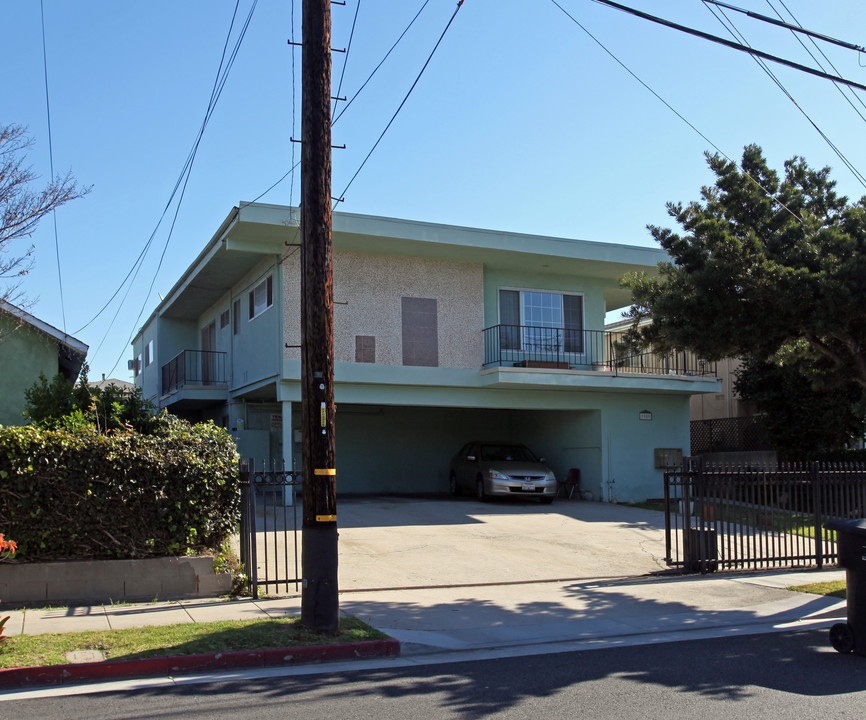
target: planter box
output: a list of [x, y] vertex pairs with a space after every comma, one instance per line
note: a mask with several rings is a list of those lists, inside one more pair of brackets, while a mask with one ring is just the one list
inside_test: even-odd
[[230, 592], [232, 583], [229, 573], [216, 574], [213, 569], [213, 561], [210, 556], [202, 557], [173, 557], [130, 560], [105, 560], [34, 563], [0, 563], [0, 600], [4, 604], [98, 604], [112, 602], [132, 602], [186, 598], [213, 597]]
[[569, 369], [570, 367], [569, 362], [543, 361], [526, 360], [515, 363], [515, 367], [535, 368], [552, 369]]

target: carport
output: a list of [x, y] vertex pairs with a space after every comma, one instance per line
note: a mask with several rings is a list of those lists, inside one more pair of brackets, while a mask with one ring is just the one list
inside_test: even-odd
[[545, 459], [558, 478], [564, 478], [569, 468], [581, 468], [584, 486], [599, 496], [602, 475], [601, 412], [589, 410], [531, 410], [338, 404], [337, 413], [337, 488], [340, 495], [375, 494], [426, 495], [448, 492], [449, 461], [465, 443], [474, 440], [512, 441], [524, 444]]

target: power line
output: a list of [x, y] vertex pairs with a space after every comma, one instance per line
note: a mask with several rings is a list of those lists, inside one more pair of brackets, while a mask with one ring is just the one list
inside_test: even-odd
[[614, 8], [652, 22], [740, 51], [808, 73], [819, 77], [841, 83], [864, 90], [866, 89], [865, 85], [820, 71], [738, 43], [661, 18], [609, 0], [591, 0], [594, 2]]
[[[860, 112], [846, 92], [838, 84], [834, 83], [834, 85], [842, 96], [851, 106], [854, 111], [866, 122], [866, 117]], [[831, 68], [838, 74], [840, 74], [838, 70], [826, 54], [814, 40], [810, 38], [810, 42]], [[824, 68], [820, 61], [809, 49], [801, 38], [792, 31], [798, 42], [823, 71]], [[866, 109], [866, 103], [853, 89], [849, 89], [852, 96], [858, 100], [861, 105]], [[786, 10], [797, 25], [801, 24], [782, 0], [781, 4]], [[766, 0], [770, 8], [782, 19], [781, 15], [776, 9], [769, 0]]]
[[358, 176], [365, 165], [402, 109], [411, 94], [417, 85], [453, 22], [462, 5], [464, 0], [459, 0], [453, 14], [449, 20], [423, 66], [405, 96], [382, 132], [340, 195], [341, 200]]
[[791, 209], [777, 198], [755, 178], [744, 169], [741, 164], [734, 160], [703, 133], [626, 65], [581, 23], [556, 0], [550, 1], [588, 36], [621, 67], [706, 142], [715, 149], [717, 153], [738, 167], [744, 175], [752, 181], [764, 194], [792, 216], [798, 223], [803, 224], [802, 219]]
[[373, 70], [364, 82], [333, 120], [332, 125], [335, 124], [357, 98], [365, 88], [385, 62], [390, 55], [408, 32], [431, 0], [425, 0], [421, 7], [400, 35]]
[[[193, 164], [206, 128], [211, 118], [247, 31], [259, 0], [254, 0], [251, 6], [228, 60], [226, 60], [226, 51], [234, 27], [240, 0], [237, 0], [231, 23], [226, 38], [220, 63], [205, 116], [183, 169], [169, 200], [157, 224], [158, 229], [179, 187], [183, 186], [157, 268], [154, 274], [138, 315], [132, 326], [126, 345], [130, 342], [136, 331], [137, 325], [146, 306], [165, 257], [190, 176]], [[109, 372], [114, 370], [126, 351], [125, 346]], [[155, 229], [145, 248], [144, 253], [150, 245], [157, 229]]]
[[[753, 56], [754, 60], [793, 104], [813, 127], [836, 155], [862, 185], [866, 186], [866, 179], [854, 166], [843, 153], [797, 101], [781, 81], [762, 59]], [[726, 20], [724, 21], [719, 17], [714, 10], [706, 5], [709, 0], [705, 0], [704, 5], [732, 36], [746, 43], [745, 37], [724, 12], [724, 8], [719, 10]]]
[[[225, 62], [226, 52], [236, 18], [240, 0], [237, 1], [222, 52], [219, 68], [215, 79], [204, 120], [198, 132], [197, 138], [189, 152], [162, 212], [150, 236], [124, 279], [109, 299], [95, 315], [84, 325], [74, 332], [78, 334], [101, 316], [120, 292], [131, 277], [133, 283], [137, 276], [143, 261], [182, 183], [184, 178], [190, 167], [199, 143], [201, 134], [206, 126], [215, 103], [215, 92], [218, 86], [220, 73]], [[128, 296], [128, 290], [124, 297]]]
[[[44, 10], [44, 1], [40, 0], [43, 59], [45, 95], [48, 135], [49, 157], [51, 180], [55, 182], [55, 176], [53, 158], [53, 147], [51, 127], [51, 120], [47, 63], [47, 55]], [[65, 307], [59, 244], [59, 239], [56, 216], [56, 209], [52, 209], [52, 215], [54, 231], [55, 249], [61, 312], [64, 334], [67, 330], [65, 314]]]
[[[332, 126], [336, 124], [352, 104], [360, 95], [399, 44], [431, 0], [425, 0], [420, 8], [363, 83], [332, 121]], [[294, 172], [300, 165], [300, 161], [295, 162], [295, 143], [292, 143], [292, 155], [291, 159], [292, 167], [264, 191], [253, 200], [240, 204], [245, 206], [259, 200], [284, 181], [287, 177], [291, 176], [292, 182], [290, 190], [290, 198], [293, 198]], [[295, 128], [295, 77], [294, 54], [297, 45], [293, 43], [292, 81], [293, 89], [293, 99], [292, 103], [293, 120], [292, 127]]]
[[860, 52], [866, 52], [866, 48], [855, 44], [833, 38], [829, 36], [805, 29], [800, 24], [794, 25], [784, 22], [780, 15], [778, 20], [761, 14], [716, 0], [704, 0], [705, 3], [710, 3], [719, 7], [735, 11], [746, 15], [752, 18], [780, 27], [791, 30], [794, 34], [803, 34], [813, 38], [819, 39], [832, 44]]
[[350, 54], [356, 26], [361, 3], [361, 0], [357, 0], [356, 7], [351, 28], [349, 39], [344, 57], [343, 64], [337, 90], [335, 94], [334, 103], [334, 108], [335, 110], [340, 99], [340, 95]]

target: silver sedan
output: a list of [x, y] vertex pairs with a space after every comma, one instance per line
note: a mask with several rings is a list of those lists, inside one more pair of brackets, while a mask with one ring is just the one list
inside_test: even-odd
[[545, 503], [552, 503], [557, 491], [557, 482], [554, 474], [544, 463], [544, 459], [536, 457], [527, 447], [519, 444], [484, 442], [477, 441], [466, 444], [451, 461], [450, 472], [450, 490], [453, 496], [465, 492], [474, 493], [477, 498], [482, 501], [492, 496], [534, 497]]

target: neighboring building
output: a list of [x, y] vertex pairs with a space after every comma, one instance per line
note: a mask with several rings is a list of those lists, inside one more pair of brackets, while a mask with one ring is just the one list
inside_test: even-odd
[[23, 310], [0, 299], [0, 403], [0, 425], [22, 425], [27, 423], [23, 414], [25, 406], [25, 391], [33, 386], [42, 374], [50, 381], [59, 373], [72, 382], [76, 381], [89, 347], [75, 338], [51, 326]]
[[103, 372], [102, 379], [98, 381], [89, 381], [88, 384], [89, 387], [102, 390], [110, 386], [114, 386], [119, 390], [126, 392], [132, 392], [135, 388], [135, 384], [128, 381], [122, 380], [115, 378], [106, 378], [106, 376]]
[[[677, 358], [627, 354], [618, 345], [619, 333], [604, 332], [605, 312], [628, 305], [631, 295], [617, 283], [628, 270], [652, 271], [667, 256], [655, 249], [490, 231], [351, 214], [333, 214], [337, 487], [339, 493], [423, 493], [447, 491], [449, 458], [470, 439], [521, 441], [544, 457], [560, 478], [572, 467], [582, 470], [582, 486], [598, 499], [627, 501], [661, 496], [663, 469], [689, 448], [689, 398], [696, 393], [718, 393], [721, 387], [712, 367], [680, 369]], [[297, 208], [248, 203], [233, 210], [133, 340], [135, 383], [156, 404], [191, 419], [209, 419], [232, 430], [242, 457], [285, 459], [287, 465], [300, 468], [300, 237]]]
[[734, 387], [737, 372], [742, 363], [739, 359], [726, 359], [717, 363], [718, 375], [722, 386], [718, 393], [692, 396], [690, 416], [692, 421], [707, 421], [734, 418], [744, 418], [753, 416], [756, 411], [753, 405], [742, 400]]

